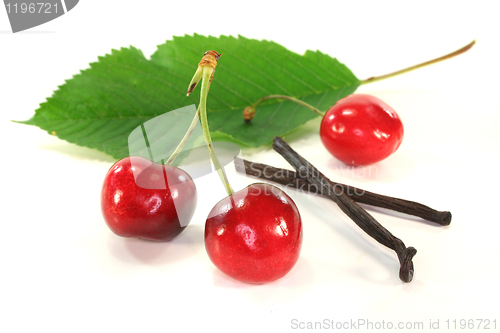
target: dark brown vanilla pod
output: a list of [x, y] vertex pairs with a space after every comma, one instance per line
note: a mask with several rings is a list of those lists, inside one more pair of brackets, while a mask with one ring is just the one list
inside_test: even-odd
[[306, 178], [311, 184], [315, 184], [318, 188], [325, 192], [329, 198], [336, 202], [342, 211], [347, 215], [364, 231], [373, 238], [383, 245], [395, 251], [398, 257], [400, 264], [399, 277], [404, 282], [411, 282], [414, 274], [414, 266], [412, 260], [417, 251], [412, 247], [406, 247], [404, 243], [398, 238], [393, 235], [360, 206], [355, 201], [342, 191], [338, 191], [322, 173], [296, 152], [283, 140], [276, 136], [273, 142], [273, 148], [285, 158], [296, 170], [300, 176]]
[[[449, 211], [438, 211], [420, 203], [378, 194], [340, 183], [329, 180], [330, 185], [337, 189], [341, 189], [356, 202], [368, 205], [387, 209], [419, 217], [425, 220], [445, 226], [450, 224], [452, 216]], [[243, 173], [290, 187], [328, 197], [328, 194], [314, 186], [305, 178], [301, 178], [296, 172], [290, 170], [278, 168], [265, 164], [252, 162], [242, 159], [238, 159], [237, 163], [235, 163], [237, 171]]]

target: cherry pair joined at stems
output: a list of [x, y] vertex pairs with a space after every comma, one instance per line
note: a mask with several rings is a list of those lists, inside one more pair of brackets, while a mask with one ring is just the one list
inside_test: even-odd
[[[253, 184], [235, 193], [214, 151], [208, 125], [206, 105], [209, 88], [220, 54], [214, 51], [207, 51], [203, 57], [194, 76], [189, 85], [188, 96], [201, 80], [200, 104], [185, 135], [166, 163], [158, 164], [141, 157], [127, 157], [115, 163], [106, 174], [101, 193], [101, 209], [106, 222], [111, 230], [121, 236], [163, 241], [170, 240], [184, 230], [193, 215], [197, 198], [195, 185], [190, 176], [182, 170], [169, 165], [178, 156], [197, 122], [199, 118], [210, 157], [229, 196], [219, 202], [211, 211], [205, 225], [205, 246], [209, 257], [219, 269], [228, 275], [243, 282], [254, 283], [271, 282], [284, 276], [290, 271], [298, 260], [302, 243], [302, 222], [298, 209], [292, 199], [284, 192], [275, 186], [261, 183]], [[159, 181], [164, 181], [163, 186], [158, 186]]]

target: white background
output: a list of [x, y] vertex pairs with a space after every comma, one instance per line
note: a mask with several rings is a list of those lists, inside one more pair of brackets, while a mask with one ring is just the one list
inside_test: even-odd
[[[423, 323], [424, 330], [405, 329], [400, 331], [427, 331], [438, 319], [440, 331], [474, 331], [447, 329], [446, 320], [493, 319], [500, 332], [498, 277], [500, 273], [498, 199], [500, 150], [499, 43], [498, 2], [492, 1], [219, 1], [201, 2], [83, 0], [70, 12], [52, 22], [12, 35], [5, 10], [0, 9], [0, 115], [2, 194], [0, 257], [0, 332], [190, 332], [216, 329], [220, 332], [293, 332], [292, 319], [301, 322], [330, 320], [342, 322], [361, 319], [382, 325]], [[375, 95], [390, 104], [402, 117], [406, 135], [400, 148], [393, 156], [368, 168], [347, 168], [328, 154], [319, 140], [317, 119], [286, 138], [288, 142], [330, 178], [376, 192], [421, 202], [440, 210], [450, 210], [454, 216], [450, 227], [440, 227], [409, 216], [372, 209], [368, 210], [394, 234], [416, 249], [414, 281], [406, 285], [399, 280], [397, 256], [365, 235], [333, 203], [289, 190], [300, 210], [305, 228], [302, 255], [294, 269], [281, 280], [265, 285], [247, 285], [226, 277], [213, 266], [204, 251], [203, 232], [205, 219], [213, 205], [226, 195], [216, 175], [198, 179], [199, 205], [190, 226], [171, 243], [156, 243], [117, 237], [106, 226], [100, 212], [99, 195], [103, 177], [114, 160], [101, 152], [67, 143], [35, 127], [9, 122], [29, 119], [40, 104], [65, 81], [114, 48], [136, 46], [149, 57], [159, 45], [174, 36], [194, 33], [206, 35], [242, 35], [249, 38], [272, 40], [296, 52], [318, 49], [341, 60], [361, 79], [394, 71], [451, 52], [475, 39], [477, 43], [469, 52], [453, 59], [394, 78], [360, 87], [357, 91]], [[291, 168], [271, 147], [242, 150], [246, 159]], [[241, 188], [255, 180], [232, 174], [233, 188]]]

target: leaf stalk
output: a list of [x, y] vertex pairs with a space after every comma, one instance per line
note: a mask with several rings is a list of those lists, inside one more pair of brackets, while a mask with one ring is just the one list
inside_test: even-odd
[[461, 54], [465, 52], [471, 48], [475, 44], [475, 40], [463, 47], [455, 51], [445, 55], [425, 62], [400, 70], [387, 74], [379, 76], [369, 78], [362, 81], [361, 80], [361, 84], [365, 84], [382, 80], [403, 74], [423, 67], [436, 63], [443, 61]]

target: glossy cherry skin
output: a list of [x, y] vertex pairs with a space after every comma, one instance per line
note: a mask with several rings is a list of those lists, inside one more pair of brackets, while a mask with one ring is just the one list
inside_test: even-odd
[[403, 139], [404, 130], [403, 125], [397, 113], [387, 104], [374, 96], [362, 94], [353, 94], [339, 101], [327, 111], [322, 120], [320, 128], [320, 137], [324, 146], [335, 157], [348, 165], [361, 166], [375, 163], [386, 158], [398, 149]]
[[284, 276], [291, 270], [298, 260], [302, 244], [302, 224], [299, 212], [293, 200], [284, 192], [278, 188], [268, 184], [256, 183], [220, 201], [212, 210], [206, 222], [205, 231], [205, 247], [211, 261], [224, 273], [240, 281], [248, 283], [267, 283], [278, 279]]
[[181, 169], [171, 166], [167, 166], [154, 163], [144, 158], [135, 156], [124, 158], [118, 161], [108, 170], [103, 183], [101, 193], [101, 210], [106, 223], [111, 230], [116, 234], [123, 237], [131, 237], [159, 241], [168, 241], [180, 234], [189, 223], [194, 213], [197, 201], [197, 193], [195, 184], [189, 175]]

